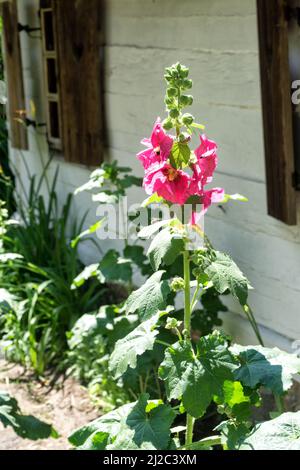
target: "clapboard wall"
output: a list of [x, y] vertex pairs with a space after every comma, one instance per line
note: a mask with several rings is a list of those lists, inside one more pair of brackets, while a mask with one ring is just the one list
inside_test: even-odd
[[[228, 204], [225, 213], [215, 207], [206, 218], [206, 231], [216, 246], [229, 252], [249, 277], [255, 290], [251, 294], [250, 298], [257, 320], [263, 327], [267, 343], [282, 345], [289, 348], [291, 341], [300, 337], [300, 227], [288, 227], [267, 215], [262, 119], [259, 71], [256, 6], [256, 0], [115, 0], [107, 0], [105, 91], [108, 135], [107, 158], [133, 167], [135, 174], [142, 173], [134, 154], [140, 149], [139, 141], [151, 131], [152, 123], [158, 115], [164, 116], [163, 97], [164, 93], [163, 72], [165, 66], [180, 61], [189, 66], [195, 83], [193, 91], [195, 102], [192, 112], [206, 125], [207, 134], [219, 143], [219, 166], [215, 181], [216, 185], [225, 187], [227, 193], [241, 192], [249, 197], [249, 204]], [[22, 35], [22, 49], [27, 102], [34, 98], [39, 114], [43, 118], [42, 92], [39, 42]], [[59, 157], [55, 160], [60, 166], [60, 197], [86, 180], [89, 170], [77, 165], [65, 164]], [[251, 336], [237, 304], [230, 302], [231, 315], [226, 315], [227, 326], [244, 341], [248, 341]], [[37, 0], [18, 0], [21, 23], [33, 25], [36, 20]], [[30, 152], [26, 154], [32, 170], [41, 171], [35, 137], [30, 137]], [[75, 201], [76, 214], [90, 206], [90, 198], [84, 195]], [[143, 192], [135, 191], [130, 194], [133, 201], [141, 200]], [[11, 154], [22, 172], [22, 165], [17, 151]], [[45, 139], [41, 135], [39, 144], [46, 159]], [[91, 207], [90, 221], [95, 219], [95, 207]]]

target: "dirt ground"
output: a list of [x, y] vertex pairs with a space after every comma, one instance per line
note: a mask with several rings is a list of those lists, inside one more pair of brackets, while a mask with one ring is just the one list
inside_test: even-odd
[[57, 431], [61, 437], [54, 439], [51, 438], [46, 440], [32, 441], [18, 437], [11, 428], [4, 428], [0, 422], [0, 450], [62, 450], [71, 448], [66, 437], [74, 430], [84, 424], [96, 418], [99, 414], [93, 406], [86, 390], [72, 378], [68, 378], [64, 381], [62, 378], [56, 379], [55, 384], [50, 386], [50, 381], [43, 383], [35, 381], [32, 376], [24, 372], [24, 369], [20, 365], [9, 364], [0, 358], [0, 390], [8, 392], [17, 399], [23, 414], [28, 415], [32, 415], [52, 425]]

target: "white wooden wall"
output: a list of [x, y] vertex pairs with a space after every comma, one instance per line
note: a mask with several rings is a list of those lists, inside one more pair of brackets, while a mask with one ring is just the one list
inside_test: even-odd
[[[300, 227], [288, 227], [267, 216], [265, 179], [256, 18], [256, 0], [107, 0], [106, 88], [105, 93], [108, 116], [109, 141], [108, 158], [117, 159], [124, 164], [130, 164], [136, 173], [142, 173], [134, 154], [140, 149], [139, 140], [150, 133], [153, 122], [158, 115], [164, 118], [164, 84], [162, 79], [164, 67], [178, 61], [190, 67], [195, 101], [192, 111], [207, 128], [207, 134], [219, 143], [219, 166], [215, 181], [216, 185], [225, 187], [227, 193], [241, 192], [249, 197], [249, 204], [238, 203], [227, 205], [225, 214], [218, 208], [212, 209], [206, 219], [206, 230], [214, 244], [219, 248], [229, 252], [249, 277], [255, 289], [250, 297], [258, 322], [262, 325], [267, 343], [290, 347], [290, 340], [300, 338]], [[34, 85], [39, 74], [39, 45], [25, 38], [23, 42], [24, 67], [27, 99], [33, 97], [42, 113], [40, 87]], [[61, 193], [71, 190], [87, 178], [88, 171], [77, 165], [68, 165], [61, 162]], [[230, 302], [232, 315], [226, 315], [228, 328], [244, 341], [248, 341], [251, 336], [237, 304]], [[37, 0], [19, 0], [20, 14], [24, 21], [32, 22]], [[76, 203], [76, 211], [86, 209], [90, 198], [83, 196]], [[28, 158], [33, 168], [38, 165], [33, 142]], [[140, 190], [131, 194], [132, 200], [139, 200], [144, 196]], [[91, 221], [95, 217], [93, 208], [91, 212]], [[37, 55], [32, 59], [33, 49]]]

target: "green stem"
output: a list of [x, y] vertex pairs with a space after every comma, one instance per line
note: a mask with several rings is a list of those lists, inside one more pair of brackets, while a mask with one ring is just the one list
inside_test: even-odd
[[191, 415], [187, 414], [187, 418], [186, 425], [187, 423], [186, 431], [185, 446], [189, 446], [192, 444], [193, 440], [193, 432], [194, 424], [195, 420]]
[[283, 397], [277, 394], [274, 394], [275, 404], [276, 402], [277, 411], [281, 414], [283, 414], [285, 412], [285, 408], [284, 401]]
[[251, 308], [247, 303], [244, 307], [244, 311], [248, 319], [249, 323], [250, 323], [255, 334], [261, 346], [264, 346], [264, 343], [262, 338], [260, 332], [259, 328], [254, 316], [253, 312]]
[[186, 249], [183, 254], [184, 272], [184, 324], [184, 328], [186, 331], [188, 335], [188, 337], [190, 337], [191, 329], [191, 315], [190, 292], [190, 264], [189, 253]]
[[[190, 339], [191, 331], [191, 305], [190, 300], [191, 302], [190, 281], [190, 262], [189, 253], [186, 249], [183, 254], [184, 280], [185, 284], [184, 293], [184, 328], [186, 332], [186, 336]], [[185, 445], [191, 445], [193, 441], [193, 437], [194, 419], [191, 415], [187, 414], [186, 427], [186, 432]]]

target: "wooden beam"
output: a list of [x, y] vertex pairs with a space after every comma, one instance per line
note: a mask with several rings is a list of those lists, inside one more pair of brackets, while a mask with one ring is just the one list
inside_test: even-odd
[[288, 28], [285, 7], [285, 0], [257, 0], [257, 7], [259, 42], [261, 81], [265, 150], [266, 177], [267, 183], [268, 214], [290, 225], [295, 225], [297, 221], [296, 212], [296, 192], [293, 186], [294, 164], [293, 132], [292, 119], [291, 87], [288, 56]]
[[20, 149], [28, 150], [27, 128], [18, 119], [25, 111], [25, 101], [22, 64], [18, 26], [18, 17], [16, 0], [7, 1], [2, 4], [2, 11], [4, 43], [4, 47], [5, 51], [4, 56], [7, 81], [8, 95], [8, 115], [10, 126], [10, 138], [12, 147]]

